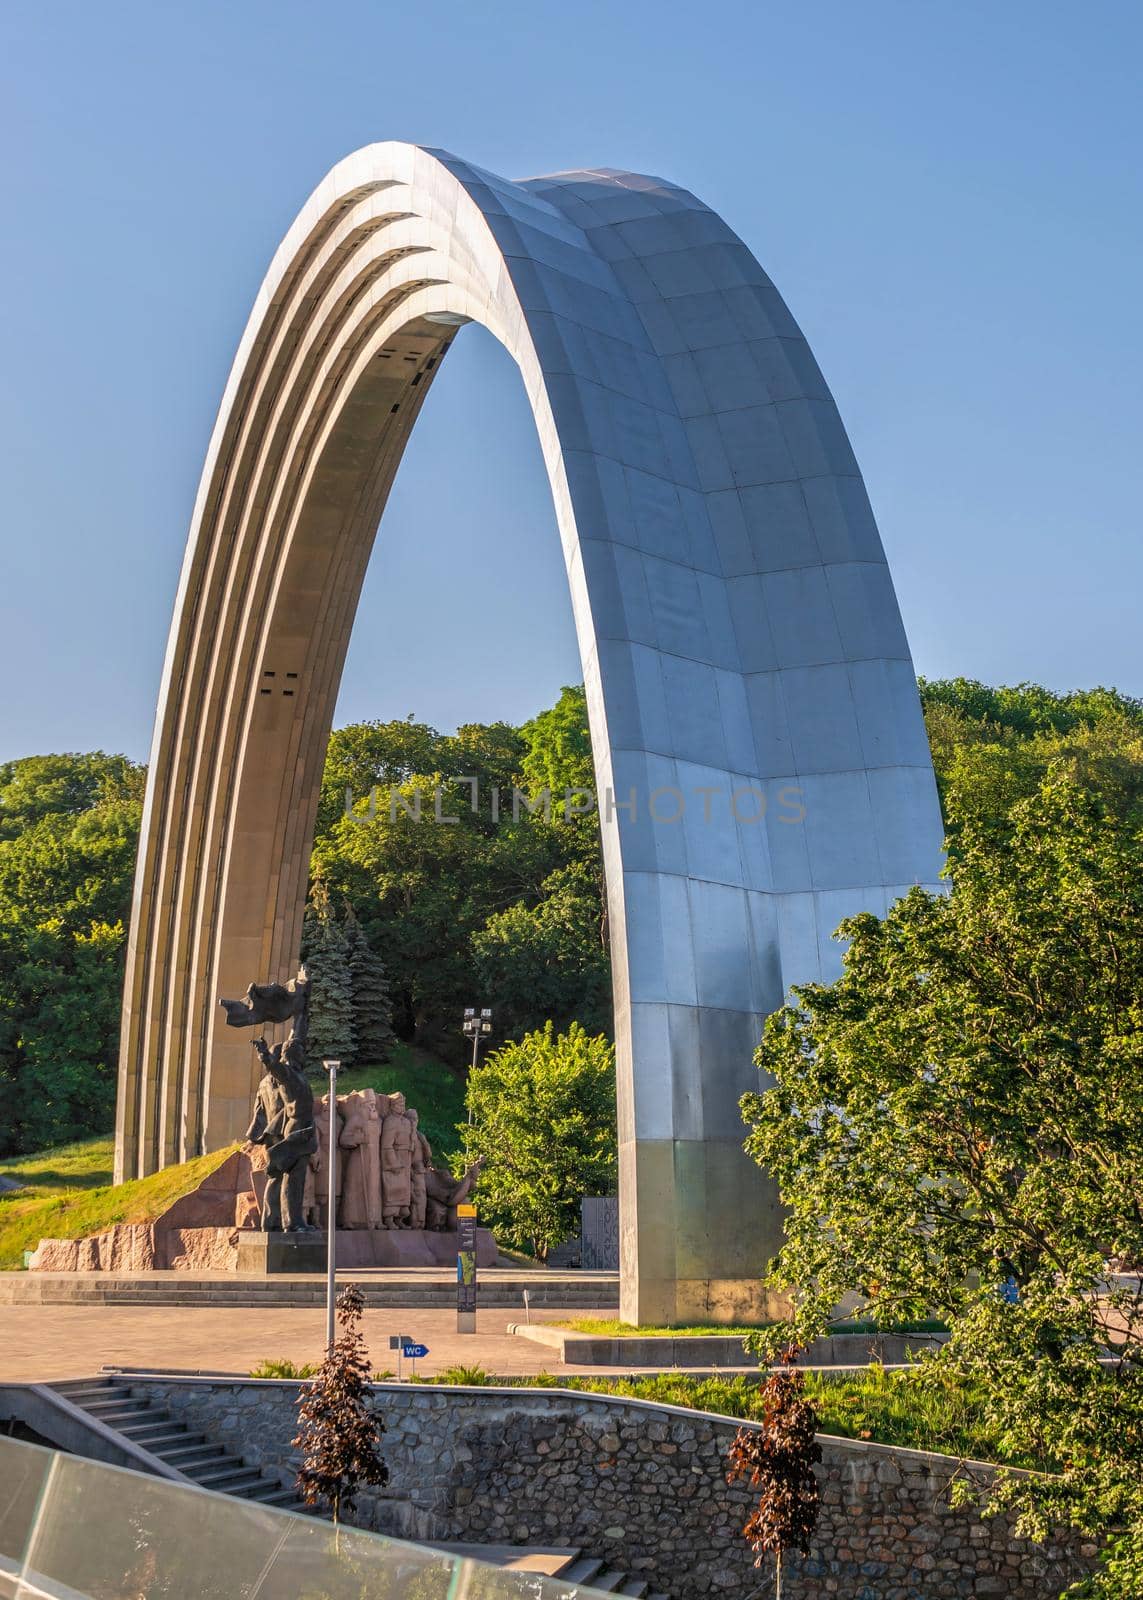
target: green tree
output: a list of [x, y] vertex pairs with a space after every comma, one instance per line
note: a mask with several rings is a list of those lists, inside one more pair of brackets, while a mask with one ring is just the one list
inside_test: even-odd
[[952, 831], [969, 816], [1002, 827], [1013, 803], [1034, 793], [1050, 769], [1067, 771], [1084, 787], [1098, 794], [1115, 815], [1143, 822], [1143, 702], [1102, 689], [1059, 695], [1033, 684], [997, 689], [964, 678], [934, 683], [921, 678], [920, 689], [935, 770]]
[[488, 1221], [510, 1242], [532, 1250], [540, 1260], [577, 1230], [582, 1197], [613, 1192], [617, 1172], [614, 1048], [604, 1036], [591, 1037], [577, 1023], [558, 1036], [550, 1024], [498, 1049], [470, 1074], [466, 1102], [473, 1121], [467, 1135], [466, 1160], [484, 1159], [479, 1185], [480, 1205]]
[[47, 816], [63, 814], [72, 815], [91, 810], [105, 802], [124, 801], [142, 802], [146, 769], [122, 756], [95, 752], [87, 754], [58, 754], [28, 757], [0, 764], [0, 838], [11, 839]]
[[1143, 1072], [1143, 836], [1066, 773], [1052, 772], [1003, 821], [960, 815], [952, 795], [954, 891], [947, 897], [913, 889], [882, 921], [869, 914], [843, 922], [838, 934], [849, 942], [838, 982], [795, 989], [795, 1003], [770, 1017], [756, 1060], [774, 1086], [743, 1099], [750, 1153], [775, 1176], [788, 1211], [785, 1243], [771, 1274], [772, 1285], [795, 1291], [793, 1333], [802, 1343], [823, 1329], [847, 1294], [857, 1293], [883, 1323], [937, 1315], [950, 1322], [951, 1342], [932, 1360], [934, 1382], [954, 1373], [977, 1386], [988, 1421], [1012, 1453], [1052, 1463], [1054, 1477], [1002, 1477], [994, 1502], [1014, 1506], [1033, 1535], [1057, 1520], [1119, 1540], [1117, 1564], [1104, 1567], [1092, 1592], [1125, 1597], [1143, 1592], [1143, 1294], [1138, 1277], [1114, 1278], [1109, 1264], [1143, 1262]]
[[[444, 735], [410, 717], [399, 721], [355, 723], [331, 733], [326, 759], [317, 829], [318, 838], [330, 831], [350, 806], [357, 814], [368, 813], [373, 790], [382, 812], [388, 809], [390, 789], [408, 784], [413, 780], [441, 778], [446, 782], [469, 776], [478, 779], [478, 800], [488, 809], [492, 787], [498, 785], [510, 805], [512, 785], [518, 781], [525, 742], [519, 731], [505, 723], [462, 725], [454, 735]], [[462, 783], [449, 798], [469, 798], [468, 786]]]
[[30, 941], [24, 970], [26, 1014], [20, 1029], [22, 1105], [15, 1109], [24, 1147], [33, 1150], [71, 1142], [110, 1127], [114, 1120], [121, 999], [123, 924], [92, 923], [86, 933], [68, 933], [45, 924]]
[[396, 1038], [391, 1022], [392, 1006], [384, 962], [371, 946], [359, 921], [350, 907], [345, 920], [345, 929], [357, 1058], [362, 1064], [371, 1065], [388, 1061]]
[[341, 819], [315, 850], [315, 867], [338, 898], [349, 901], [372, 943], [384, 945], [393, 1001], [393, 1025], [400, 1036], [446, 1055], [464, 1044], [457, 1030], [463, 1006], [472, 1004], [477, 978], [471, 940], [491, 916], [522, 901], [534, 905], [545, 879], [564, 862], [563, 839], [557, 829], [522, 811], [513, 823], [510, 809], [494, 824], [487, 812], [472, 814], [467, 805], [468, 785], [441, 791], [441, 814], [459, 819], [451, 824], [435, 822], [435, 777], [413, 779], [401, 787], [400, 798], [408, 809], [379, 807], [374, 818]]
[[594, 876], [580, 865], [559, 868], [541, 884], [541, 898], [533, 905], [521, 900], [489, 918], [472, 940], [477, 982], [473, 992], [495, 998], [497, 1027], [510, 1038], [538, 1028], [549, 1018], [560, 1029], [577, 1020], [591, 1033], [610, 1033], [612, 1022], [610, 968], [601, 935], [601, 909]]
[[[516, 1035], [551, 1018], [562, 1024], [574, 1017], [600, 1029], [611, 1025], [601, 855], [596, 815], [563, 820], [563, 790], [593, 785], [583, 688], [564, 690], [557, 705], [520, 730], [503, 723], [463, 725], [451, 736], [412, 720], [358, 724], [335, 732], [330, 741], [313, 866], [339, 904], [349, 904], [373, 947], [384, 950], [395, 1032], [461, 1065], [466, 1052], [457, 1026], [463, 1007], [485, 997], [497, 1007], [498, 1026]], [[556, 798], [550, 818], [514, 795], [534, 799], [546, 786]], [[346, 788], [356, 803], [346, 813]]]
[[353, 1065], [357, 1054], [351, 974], [346, 932], [334, 913], [328, 888], [319, 878], [314, 884], [304, 920], [303, 939], [303, 958], [310, 983], [309, 1030], [306, 1048], [310, 1071], [316, 1071], [324, 1059], [339, 1060], [345, 1066]]
[[[107, 1130], [112, 1120], [122, 986], [123, 928], [128, 918], [139, 814], [137, 800], [101, 799], [90, 808], [37, 814], [30, 793], [21, 802], [25, 824], [11, 837], [0, 841], [0, 1155], [19, 1154]], [[85, 796], [72, 780], [78, 758], [51, 758], [60, 781], [53, 804], [79, 805]], [[34, 763], [10, 763], [27, 780]]]
[[44, 923], [56, 921], [72, 932], [85, 931], [93, 921], [127, 920], [139, 825], [139, 806], [133, 802], [107, 802], [77, 814], [51, 813], [33, 822], [15, 838], [0, 842], [0, 927], [27, 933]]
[[387, 722], [371, 721], [352, 724], [332, 732], [327, 749], [317, 826], [318, 838], [331, 830], [347, 809], [367, 805], [372, 789], [406, 782], [415, 774], [434, 771], [441, 736], [427, 724], [415, 722], [411, 714], [406, 719]]
[[943, 706], [976, 723], [991, 725], [1026, 738], [1047, 732], [1066, 733], [1082, 727], [1094, 727], [1106, 720], [1118, 721], [1126, 716], [1143, 728], [1143, 701], [1103, 687], [1058, 693], [1028, 681], [1014, 686], [991, 687], [972, 679], [929, 680], [922, 677], [917, 680], [926, 715], [936, 706]]
[[585, 687], [581, 685], [564, 686], [555, 705], [537, 715], [520, 730], [526, 749], [520, 766], [523, 778], [532, 791], [547, 788], [562, 801], [566, 789], [593, 790], [595, 781]]
[[552, 796], [553, 814], [565, 832], [570, 857], [593, 872], [596, 894], [602, 906], [604, 893], [598, 799], [584, 684], [563, 687], [556, 704], [536, 716], [519, 730], [526, 748], [521, 763], [523, 782], [532, 795], [547, 790]]

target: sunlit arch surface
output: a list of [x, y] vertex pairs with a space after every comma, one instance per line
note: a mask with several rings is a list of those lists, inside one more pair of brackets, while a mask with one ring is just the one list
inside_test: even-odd
[[[440, 152], [385, 142], [350, 155], [317, 188], [274, 257], [236, 357], [204, 468], [165, 662], [136, 882], [124, 1005], [117, 1134], [117, 1175], [130, 1178], [229, 1142], [245, 1129], [256, 1070], [246, 1036], [223, 1028], [217, 997], [295, 969], [324, 753], [358, 597], [384, 503], [424, 395], [463, 320], [485, 324], [517, 361], [535, 417], [562, 539], [588, 697], [598, 790], [637, 805], [602, 807], [618, 1057], [623, 1315], [645, 1321], [760, 1314], [757, 1277], [778, 1236], [772, 1189], [742, 1154], [737, 1099], [755, 1080], [751, 1057], [763, 1019], [789, 988], [837, 969], [830, 933], [844, 914], [873, 908], [938, 872], [940, 817], [909, 653], [873, 515], [839, 416], [809, 349], [774, 286], [730, 228], [690, 194], [660, 180], [602, 169], [511, 183]], [[753, 786], [770, 801], [762, 821], [734, 820], [729, 795]], [[688, 801], [680, 822], [652, 821], [651, 792], [679, 789]]]

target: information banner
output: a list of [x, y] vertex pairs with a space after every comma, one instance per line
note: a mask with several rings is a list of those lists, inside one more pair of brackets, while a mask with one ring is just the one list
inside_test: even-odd
[[477, 1289], [476, 1274], [476, 1206], [463, 1204], [457, 1207], [457, 1300], [458, 1326], [463, 1331], [469, 1331], [460, 1324], [459, 1319], [463, 1318], [466, 1323], [470, 1322], [474, 1331]]

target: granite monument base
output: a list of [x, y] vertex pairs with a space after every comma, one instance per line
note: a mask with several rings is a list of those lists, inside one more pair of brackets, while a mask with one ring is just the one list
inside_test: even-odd
[[[455, 1270], [457, 1255], [456, 1231], [402, 1230], [361, 1230], [338, 1230], [337, 1243], [337, 1269], [436, 1267]], [[246, 1273], [317, 1273], [327, 1271], [327, 1235], [323, 1232], [296, 1234], [240, 1230], [237, 1234], [236, 1271]], [[491, 1267], [497, 1263], [497, 1247], [493, 1234], [485, 1229], [477, 1229], [477, 1266]]]
[[316, 1232], [296, 1233], [243, 1230], [237, 1234], [237, 1249], [236, 1270], [243, 1273], [286, 1274], [324, 1273], [327, 1268], [327, 1244], [325, 1234]]
[[[337, 1236], [337, 1264], [340, 1269], [376, 1267], [405, 1268], [421, 1267], [456, 1268], [458, 1241], [456, 1230], [339, 1230]], [[481, 1267], [495, 1267], [498, 1257], [495, 1238], [489, 1230], [478, 1228], [476, 1233], [477, 1265]]]

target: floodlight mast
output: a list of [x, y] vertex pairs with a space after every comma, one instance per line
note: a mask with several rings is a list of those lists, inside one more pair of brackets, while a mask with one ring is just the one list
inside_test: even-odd
[[[466, 1037], [471, 1037], [473, 1050], [471, 1067], [472, 1073], [477, 1069], [481, 1040], [492, 1033], [492, 1012], [490, 1008], [481, 1008], [478, 1012], [476, 1007], [466, 1007], [463, 1014], [462, 1031]], [[468, 1120], [470, 1126], [473, 1121], [472, 1108], [470, 1102]]]

